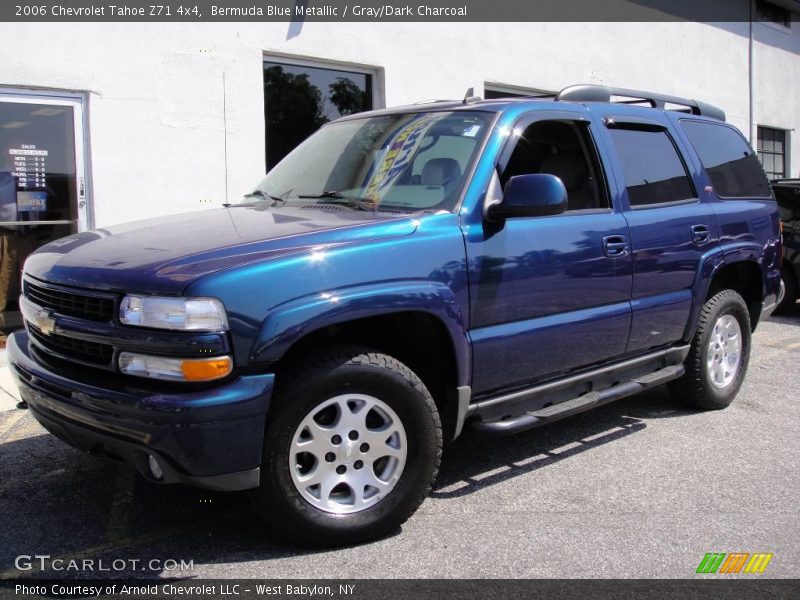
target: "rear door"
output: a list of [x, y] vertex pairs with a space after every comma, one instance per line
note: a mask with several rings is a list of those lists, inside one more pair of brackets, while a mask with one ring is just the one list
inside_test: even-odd
[[617, 175], [618, 187], [616, 191], [629, 225], [633, 258], [633, 284], [631, 298], [632, 320], [627, 352], [633, 353], [672, 344], [682, 338], [691, 311], [693, 286], [702, 255], [715, 247], [718, 235], [715, 217], [709, 204], [701, 199], [695, 183], [698, 179], [696, 168], [685, 158], [686, 152], [683, 142], [670, 131], [669, 122], [659, 111], [634, 111], [612, 106], [601, 111], [605, 135], [609, 143]]

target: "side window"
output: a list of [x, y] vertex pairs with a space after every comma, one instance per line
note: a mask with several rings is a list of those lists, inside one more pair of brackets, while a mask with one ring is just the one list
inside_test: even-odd
[[564, 184], [568, 194], [568, 211], [605, 208], [609, 206], [603, 178], [596, 151], [587, 123], [574, 121], [537, 121], [527, 127], [519, 137], [506, 165], [501, 174], [501, 182], [503, 186], [511, 177], [525, 174], [546, 173], [558, 176]]
[[631, 207], [650, 205], [680, 201], [695, 198], [695, 193], [684, 164], [673, 142], [665, 130], [615, 128], [609, 130], [618, 157], [622, 166]]
[[764, 171], [755, 154], [738, 131], [728, 126], [700, 121], [682, 120], [682, 126], [705, 168], [710, 178], [716, 194], [721, 197], [737, 198], [772, 197], [769, 183], [766, 178]]

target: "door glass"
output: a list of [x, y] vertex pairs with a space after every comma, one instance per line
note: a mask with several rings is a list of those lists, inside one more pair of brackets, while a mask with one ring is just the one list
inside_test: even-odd
[[76, 106], [69, 103], [48, 103], [47, 99], [26, 97], [19, 100], [0, 98], [0, 328], [5, 332], [21, 326], [18, 310], [18, 299], [21, 270], [26, 257], [41, 245], [74, 232], [78, 218], [78, 195], [85, 196], [83, 177], [78, 175], [76, 164]]
[[674, 144], [666, 131], [637, 129], [616, 128], [609, 131], [622, 166], [630, 205], [635, 207], [673, 202], [696, 198], [689, 176]]

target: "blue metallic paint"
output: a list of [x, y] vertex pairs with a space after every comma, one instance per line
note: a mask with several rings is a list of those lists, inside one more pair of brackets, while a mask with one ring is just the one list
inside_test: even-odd
[[414, 231], [414, 225], [408, 217], [379, 215], [342, 209], [327, 210], [296, 208], [267, 209], [262, 203], [251, 206], [234, 205], [224, 209], [214, 209], [125, 224], [69, 236], [44, 245], [26, 261], [25, 270], [28, 275], [51, 283], [116, 292], [180, 295], [191, 282], [219, 271], [263, 263], [279, 258], [306, 252], [313, 248], [348, 243], [371, 243], [382, 238], [407, 235]]
[[[512, 219], [497, 224], [485, 222], [483, 215], [484, 195], [498, 160], [502, 163], [507, 158], [519, 132], [530, 123], [542, 119], [586, 120], [586, 113], [580, 106], [565, 108], [557, 103], [544, 103], [540, 110], [516, 110], [504, 115], [490, 144], [497, 154], [487, 163], [481, 162], [481, 186], [469, 194], [462, 213], [469, 265], [473, 354], [473, 391], [476, 397], [520, 386], [539, 378], [602, 362], [624, 353], [630, 326], [630, 291], [632, 283], [632, 262], [629, 254], [614, 259], [603, 254], [603, 238], [610, 235], [628, 236], [627, 222], [620, 209], [570, 213], [555, 216]], [[501, 353], [495, 342], [498, 336], [512, 332]], [[556, 320], [566, 326], [559, 330], [552, 329]], [[591, 343], [602, 338], [602, 343]]]
[[256, 338], [250, 360], [257, 363], [273, 363], [278, 361], [293, 344], [314, 331], [329, 326], [362, 318], [405, 312], [423, 312], [434, 316], [445, 326], [455, 353], [457, 368], [457, 386], [469, 384], [470, 346], [460, 306], [453, 291], [443, 283], [420, 280], [416, 281], [399, 281], [392, 284], [379, 284], [340, 289], [302, 298], [277, 306], [269, 312]]
[[[238, 269], [229, 269], [193, 282], [186, 290], [187, 295], [221, 297], [226, 305], [237, 366], [247, 366], [265, 340], [259, 336], [269, 330], [269, 335], [289, 339], [295, 337], [289, 328], [310, 332], [324, 326], [331, 318], [330, 302], [317, 303], [323, 294], [339, 298], [348, 290], [346, 296], [352, 308], [359, 308], [358, 316], [376, 315], [394, 307], [395, 311], [418, 310], [437, 314], [448, 329], [461, 328], [460, 339], [469, 328], [468, 318], [461, 307], [469, 306], [463, 242], [456, 214], [435, 214], [370, 226], [375, 227], [390, 227], [414, 233], [372, 239], [367, 243], [311, 248], [304, 251]], [[307, 311], [308, 321], [286, 320], [283, 333], [270, 328], [275, 325], [264, 323], [273, 311], [293, 302], [309, 304]], [[397, 286], [416, 287], [412, 295], [397, 294]], [[369, 281], [369, 296], [360, 298], [357, 290]], [[469, 363], [458, 365], [461, 373], [469, 372]], [[370, 313], [370, 297], [375, 300], [376, 312]], [[453, 339], [457, 351], [463, 343]], [[459, 359], [468, 357], [460, 350]]]
[[[698, 199], [676, 207], [630, 210], [619, 165], [602, 121], [606, 107], [558, 102], [495, 102], [468, 109], [497, 112], [496, 123], [474, 168], [456, 211], [451, 214], [388, 215], [337, 209], [230, 207], [83, 233], [49, 244], [32, 256], [25, 267], [29, 275], [58, 284], [104, 291], [217, 297], [225, 304], [231, 327], [227, 335], [203, 341], [225, 352], [232, 348], [238, 369], [274, 363], [305, 335], [344, 320], [401, 312], [424, 312], [438, 319], [449, 334], [457, 365], [457, 387], [472, 385], [476, 399], [552, 377], [688, 338], [714, 272], [740, 259], [757, 263], [764, 276], [764, 295], [777, 294], [777, 211], [769, 200], [723, 201], [707, 190], [708, 178], [678, 126], [673, 132], [698, 192]], [[35, 409], [75, 427], [135, 438], [168, 456], [187, 473], [208, 474], [252, 468], [260, 460], [261, 434], [273, 386], [273, 375], [236, 376], [200, 392], [154, 394], [136, 387], [120, 390], [80, 382], [40, 365], [30, 354], [25, 333], [12, 336], [8, 354]], [[488, 223], [483, 216], [487, 190], [519, 123], [541, 118], [587, 120], [602, 160], [611, 203], [611, 209]], [[109, 334], [121, 344], [146, 345], [148, 337], [166, 353], [185, 340], [165, 332], [143, 332], [119, 325], [83, 327], [84, 340]], [[678, 118], [639, 107], [614, 105], [614, 116], [656, 119], [669, 128]], [[603, 253], [603, 237], [622, 235], [631, 251], [611, 259]], [[691, 241], [691, 225], [707, 223], [712, 239], [706, 244]], [[80, 325], [65, 318], [58, 325], [75, 335]], [[215, 422], [225, 423], [222, 437], [213, 432]], [[234, 433], [233, 423], [251, 433]], [[178, 427], [159, 429], [170, 421]]]

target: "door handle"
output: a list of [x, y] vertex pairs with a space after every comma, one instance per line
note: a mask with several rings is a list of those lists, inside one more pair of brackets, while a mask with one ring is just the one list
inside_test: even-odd
[[705, 242], [709, 240], [711, 236], [710, 231], [706, 225], [700, 224], [698, 225], [694, 225], [691, 227], [692, 237], [693, 242], [700, 244]]
[[627, 255], [628, 251], [628, 245], [627, 240], [624, 236], [618, 235], [614, 235], [612, 236], [607, 236], [603, 238], [603, 248], [605, 257], [616, 258]]

